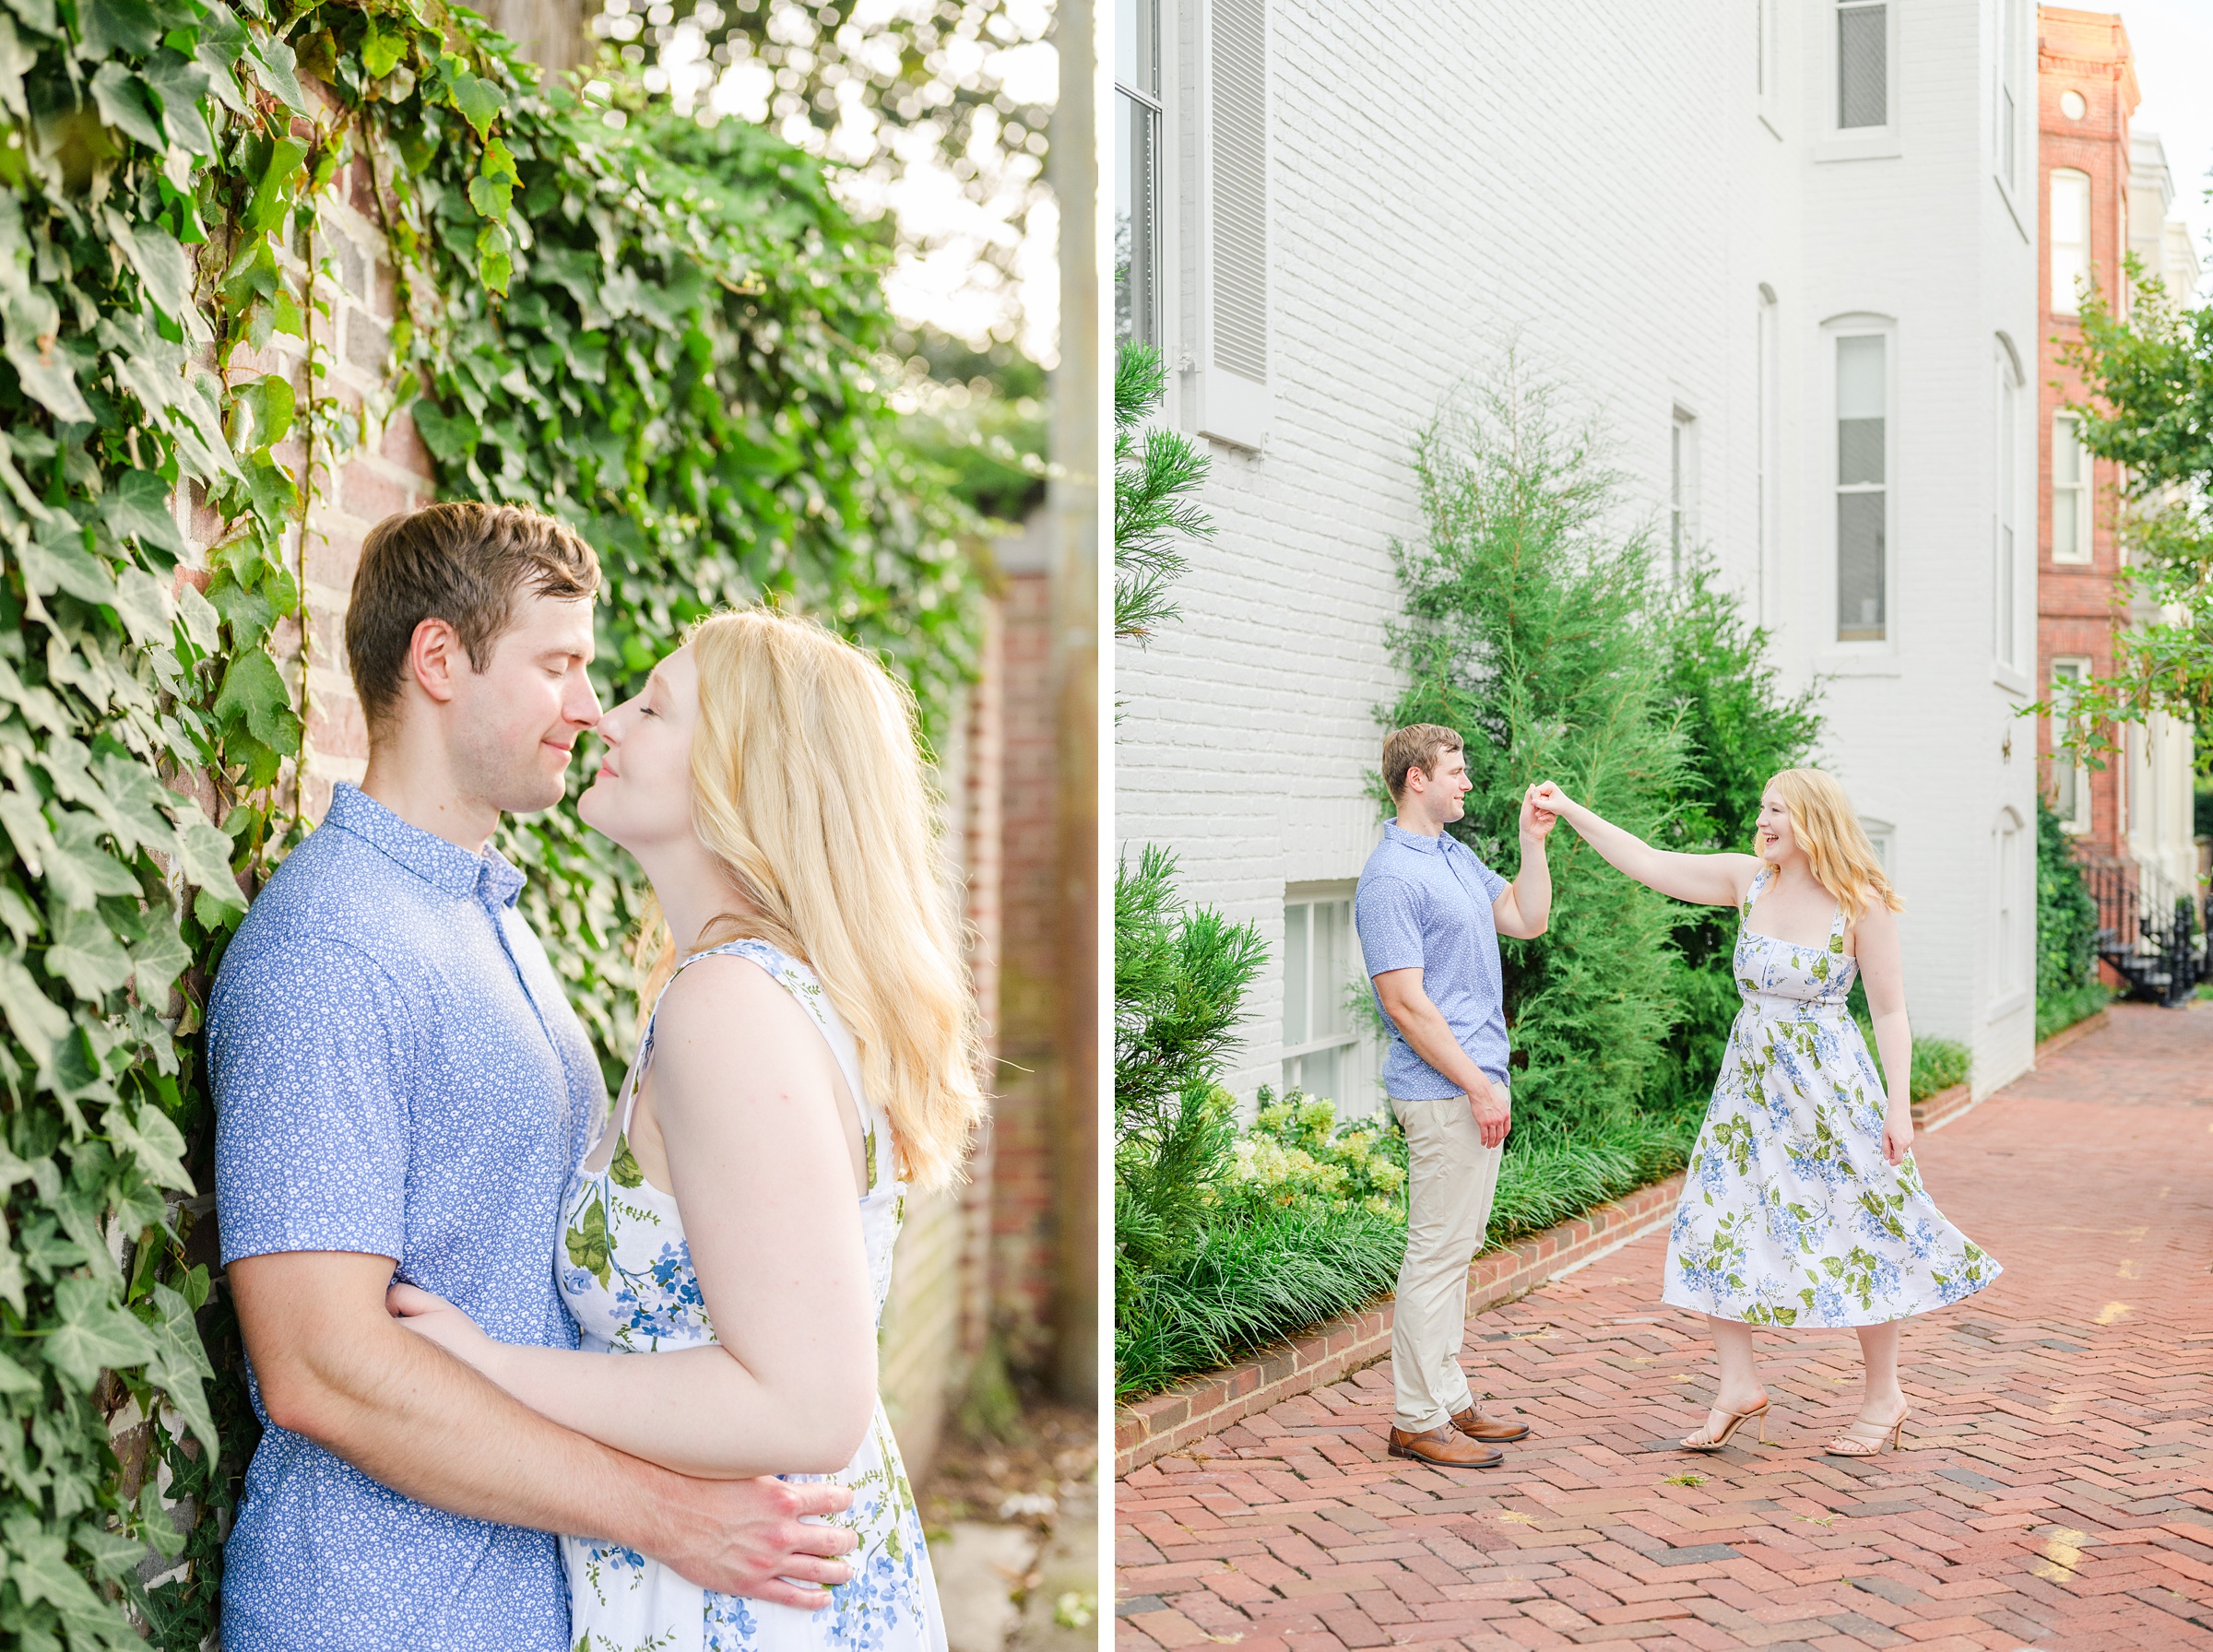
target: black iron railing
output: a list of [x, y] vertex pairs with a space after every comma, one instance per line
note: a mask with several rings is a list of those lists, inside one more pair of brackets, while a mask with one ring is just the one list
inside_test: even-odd
[[2176, 1006], [2190, 1001], [2199, 982], [2213, 979], [2213, 952], [2209, 952], [2207, 897], [2196, 887], [2179, 885], [2153, 869], [2131, 861], [2085, 860], [2082, 869], [2098, 912], [2097, 945], [2099, 957], [2124, 979], [2130, 997]]

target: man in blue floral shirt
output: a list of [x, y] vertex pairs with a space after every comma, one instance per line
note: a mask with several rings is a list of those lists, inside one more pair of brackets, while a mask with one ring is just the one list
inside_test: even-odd
[[1391, 732], [1383, 747], [1384, 775], [1398, 812], [1365, 867], [1355, 896], [1355, 919], [1365, 963], [1391, 1033], [1383, 1085], [1407, 1139], [1410, 1169], [1408, 1240], [1394, 1302], [1392, 1359], [1395, 1401], [1389, 1453], [1441, 1467], [1487, 1469], [1504, 1460], [1497, 1446], [1527, 1436], [1527, 1425], [1487, 1419], [1478, 1410], [1458, 1356], [1463, 1340], [1467, 1268], [1485, 1240], [1504, 1140], [1509, 1127], [1509, 1051], [1497, 936], [1534, 938], [1546, 929], [1553, 894], [1544, 843], [1556, 819], [1524, 796], [1520, 820], [1521, 867], [1510, 887], [1444, 829], [1462, 818], [1470, 785], [1462, 736], [1441, 726], [1417, 725]]
[[272, 877], [228, 949], [209, 1003], [208, 1065], [218, 1114], [217, 1213], [263, 1434], [226, 1550], [222, 1643], [231, 1652], [571, 1652], [569, 1607], [554, 1532], [608, 1538], [722, 1592], [818, 1607], [827, 1595], [794, 1585], [845, 1582], [848, 1533], [801, 1518], [842, 1510], [850, 1498], [834, 1486], [691, 1480], [613, 1451], [541, 1418], [386, 1315], [385, 1289], [396, 1277], [449, 1298], [497, 1339], [574, 1347], [552, 1269], [562, 1188], [606, 1098], [596, 1057], [516, 901], [524, 877], [488, 845], [503, 810], [538, 811], [561, 800], [573, 744], [599, 714], [588, 679], [598, 566], [589, 547], [562, 524], [512, 508], [457, 502], [385, 520], [365, 541], [346, 621], [349, 661], [371, 735], [361, 786], [339, 785], [326, 818]]

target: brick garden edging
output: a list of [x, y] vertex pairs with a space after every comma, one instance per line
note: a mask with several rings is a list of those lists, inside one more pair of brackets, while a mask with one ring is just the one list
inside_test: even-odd
[[[1240, 1364], [1186, 1379], [1166, 1391], [1118, 1408], [1115, 1474], [1118, 1477], [1299, 1394], [1331, 1384], [1389, 1355], [1392, 1302], [1386, 1296], [1359, 1310], [1331, 1319]], [[1467, 1312], [1470, 1317], [1522, 1295], [1649, 1233], [1670, 1216], [1684, 1181], [1681, 1173], [1478, 1258], [1471, 1265]], [[1912, 1104], [1915, 1130], [1932, 1130], [1952, 1122], [1977, 1104], [1970, 1085], [1962, 1082]], [[2039, 1062], [2108, 1024], [2110, 1013], [2101, 1009], [2038, 1044], [2035, 1054]]]
[[[1393, 1305], [1388, 1297], [1324, 1323], [1242, 1363], [1187, 1379], [1166, 1391], [1118, 1408], [1115, 1473], [1119, 1477], [1288, 1398], [1327, 1385], [1389, 1355]], [[1469, 1270], [1469, 1316], [1510, 1301], [1651, 1231], [1670, 1218], [1684, 1182], [1681, 1173], [1474, 1259]]]

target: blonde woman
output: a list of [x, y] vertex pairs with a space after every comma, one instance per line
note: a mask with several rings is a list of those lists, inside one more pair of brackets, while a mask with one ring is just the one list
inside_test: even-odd
[[556, 1273], [583, 1344], [574, 1351], [499, 1343], [436, 1296], [396, 1284], [390, 1309], [534, 1409], [607, 1445], [692, 1477], [828, 1476], [852, 1491], [853, 1575], [818, 1612], [706, 1592], [655, 1561], [588, 1536], [564, 1537], [576, 1652], [725, 1652], [790, 1647], [943, 1648], [944, 1634], [919, 1519], [876, 1389], [876, 1340], [905, 1184], [949, 1181], [980, 1113], [973, 1014], [941, 874], [911, 704], [877, 664], [814, 624], [758, 608], [707, 618], [600, 726], [607, 755], [579, 808], [586, 820], [628, 850], [648, 875], [669, 935], [632, 1071], [568, 1186]]
[[[1958, 1301], [1998, 1277], [1999, 1265], [1948, 1223], [1923, 1188], [1911, 1159], [1911, 1051], [1897, 914], [1902, 910], [1839, 782], [1817, 769], [1793, 769], [1774, 775], [1763, 792], [1753, 854], [1692, 855], [1658, 850], [1545, 785], [1536, 789], [1535, 806], [1559, 814], [1616, 869], [1677, 901], [1737, 906], [1742, 921], [1733, 964], [1743, 998], [1708, 1115], [1694, 1149], [1668, 1245], [1663, 1301], [1706, 1315], [1716, 1344], [1719, 1386], [1706, 1426], [1680, 1442], [1686, 1450], [1719, 1450], [1746, 1420], [1766, 1418], [1771, 1402], [1755, 1370], [1751, 1327], [1854, 1328], [1862, 1347], [1865, 1375], [1859, 1418], [1827, 1446], [1831, 1455], [1863, 1457], [1899, 1446], [1909, 1407], [1897, 1376], [1901, 1319]], [[1881, 1062], [1880, 1074], [1845, 1003], [1856, 974], [1864, 975]]]

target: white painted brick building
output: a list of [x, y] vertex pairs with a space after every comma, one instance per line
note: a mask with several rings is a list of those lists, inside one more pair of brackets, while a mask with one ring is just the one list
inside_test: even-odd
[[[1506, 6], [1488, 0], [1415, 0], [1383, 9], [1299, 0], [1119, 0], [1123, 210], [1132, 226], [1124, 307], [1173, 368], [1167, 419], [1211, 440], [1213, 539], [1194, 548], [1178, 623], [1117, 655], [1116, 833], [1125, 853], [1159, 842], [1179, 855], [1188, 894], [1262, 928], [1273, 962], [1253, 997], [1237, 1090], [1284, 1081], [1286, 1047], [1319, 1053], [1308, 1082], [1356, 1113], [1375, 1103], [1372, 1050], [1327, 1050], [1357, 952], [1330, 958], [1331, 902], [1345, 899], [1379, 829], [1364, 788], [1400, 678], [1383, 633], [1399, 608], [1390, 541], [1420, 534], [1411, 440], [1455, 384], [1496, 372], [1507, 349], [1601, 420], [1643, 519], [1665, 521], [1680, 440], [1686, 520], [1767, 626], [1790, 686], [1826, 678], [1824, 761], [1847, 782], [1905, 894], [1909, 1001], [1917, 1030], [1970, 1044], [1978, 1093], [2026, 1068], [2032, 1051], [2035, 737], [2023, 721], [2034, 655], [2035, 68], [2029, 0], [1766, 0]], [[1839, 505], [1840, 393], [1856, 454], [1876, 502]]]

